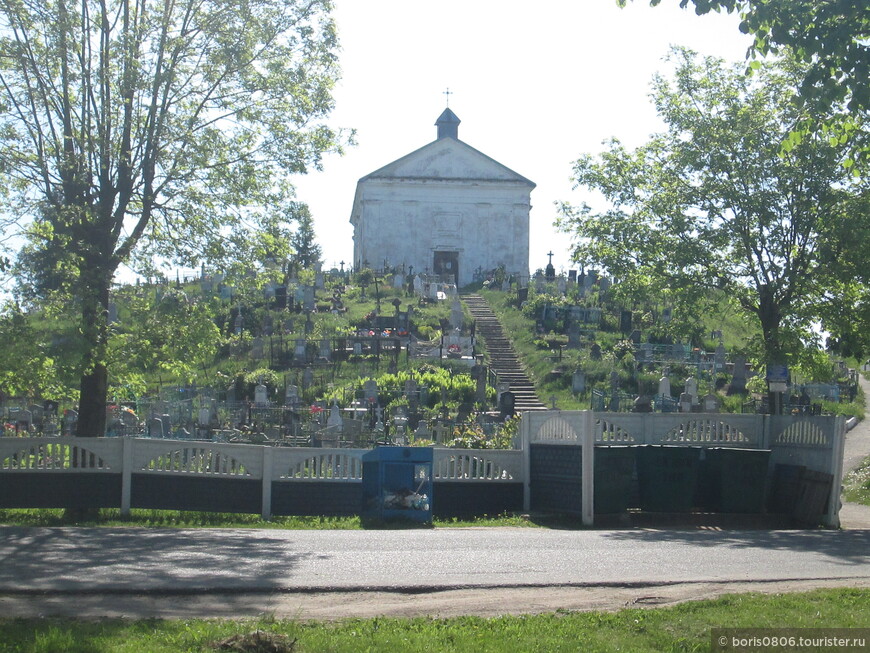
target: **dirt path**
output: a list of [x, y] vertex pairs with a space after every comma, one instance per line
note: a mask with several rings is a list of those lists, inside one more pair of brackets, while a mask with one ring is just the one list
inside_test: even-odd
[[769, 594], [802, 591], [826, 587], [870, 587], [870, 580], [865, 579], [823, 579], [767, 582], [689, 583], [595, 587], [530, 587], [451, 590], [425, 593], [362, 592], [171, 595], [128, 595], [0, 596], [0, 612], [5, 618], [62, 616], [80, 618], [195, 618], [241, 619], [267, 616], [280, 619], [319, 620], [329, 621], [350, 618], [430, 616], [440, 618], [468, 615], [491, 617], [508, 614], [535, 614], [560, 610], [579, 611], [614, 611], [628, 607], [660, 607], [688, 601], [710, 599], [729, 593], [756, 592]]

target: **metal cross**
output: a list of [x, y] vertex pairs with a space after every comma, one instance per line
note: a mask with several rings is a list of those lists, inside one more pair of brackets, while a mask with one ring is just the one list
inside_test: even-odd
[[444, 93], [443, 91], [443, 94], [445, 94], [447, 107], [449, 107], [449, 95], [454, 94], [454, 93], [449, 90], [449, 86]]
[[552, 251], [551, 251], [547, 254], [549, 258], [549, 264], [552, 264], [552, 256], [554, 255]]

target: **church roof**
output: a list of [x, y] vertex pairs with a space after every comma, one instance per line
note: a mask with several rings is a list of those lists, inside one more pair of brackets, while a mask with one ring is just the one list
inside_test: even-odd
[[457, 138], [440, 138], [361, 178], [358, 183], [378, 179], [396, 179], [417, 180], [513, 182], [535, 187], [535, 183], [519, 174]]

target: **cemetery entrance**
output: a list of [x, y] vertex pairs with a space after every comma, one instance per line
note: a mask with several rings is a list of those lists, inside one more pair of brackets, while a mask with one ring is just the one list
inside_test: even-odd
[[434, 274], [444, 276], [452, 276], [454, 283], [457, 283], [459, 277], [458, 272], [458, 258], [459, 252], [455, 251], [434, 251], [433, 270]]

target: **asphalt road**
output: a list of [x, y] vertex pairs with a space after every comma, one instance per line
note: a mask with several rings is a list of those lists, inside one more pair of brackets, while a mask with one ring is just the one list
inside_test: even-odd
[[371, 590], [405, 590], [422, 591], [466, 588], [562, 585], [580, 586], [700, 582], [815, 579], [870, 579], [870, 531], [784, 531], [642, 530], [575, 531], [528, 528], [495, 528], [350, 531], [181, 530], [81, 528], [8, 528], [0, 528], [0, 593], [45, 592], [227, 592]]

